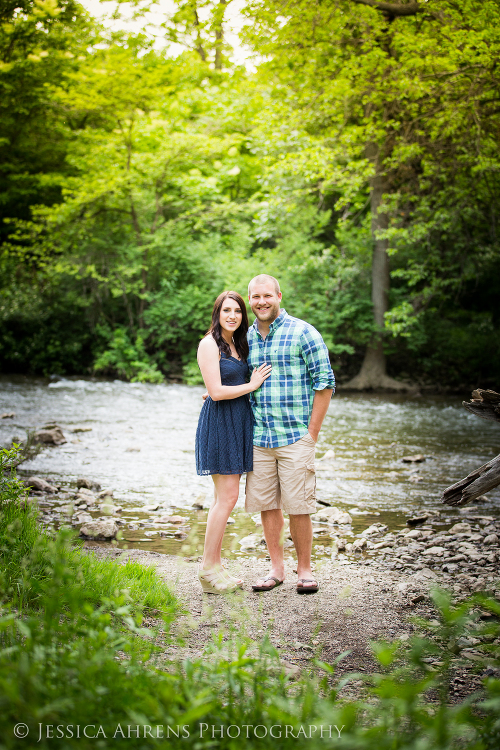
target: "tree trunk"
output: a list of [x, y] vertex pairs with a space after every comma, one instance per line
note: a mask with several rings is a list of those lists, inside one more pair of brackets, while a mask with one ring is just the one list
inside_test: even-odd
[[412, 390], [412, 388], [388, 376], [386, 370], [386, 359], [383, 349], [383, 332], [385, 320], [385, 314], [388, 310], [388, 300], [390, 284], [389, 259], [387, 254], [388, 240], [379, 238], [379, 231], [387, 229], [388, 225], [388, 216], [379, 210], [382, 203], [383, 195], [389, 191], [387, 179], [380, 169], [379, 148], [376, 144], [369, 144], [366, 150], [366, 155], [374, 165], [375, 173], [370, 183], [371, 193], [370, 199], [371, 215], [371, 226], [374, 243], [372, 262], [372, 299], [374, 320], [377, 330], [367, 347], [363, 363], [359, 374], [341, 387], [345, 389], [360, 390], [374, 389], [397, 390]]
[[223, 24], [226, 6], [230, 0], [219, 0], [218, 8], [215, 9], [214, 14], [215, 49], [214, 69], [219, 71], [222, 70], [222, 66], [223, 60], [222, 53], [224, 41], [223, 30]]

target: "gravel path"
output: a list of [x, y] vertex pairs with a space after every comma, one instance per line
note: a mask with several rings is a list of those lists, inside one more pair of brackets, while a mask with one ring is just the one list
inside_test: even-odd
[[304, 596], [296, 593], [296, 575], [291, 564], [287, 563], [285, 583], [271, 592], [253, 593], [250, 585], [265, 572], [261, 564], [251, 560], [229, 561], [228, 566], [232, 573], [244, 579], [244, 587], [241, 593], [228, 596], [203, 595], [197, 579], [197, 564], [178, 557], [136, 550], [118, 551], [89, 544], [85, 545], [98, 555], [114, 556], [120, 562], [132, 559], [146, 565], [154, 565], [157, 571], [170, 585], [182, 602], [188, 613], [175, 625], [177, 632], [185, 638], [184, 656], [201, 656], [215, 633], [221, 631], [226, 635], [233, 625], [239, 632], [258, 642], [266, 632], [286, 663], [303, 668], [314, 656], [331, 663], [342, 652], [351, 651], [343, 661], [340, 671], [370, 671], [374, 666], [369, 645], [370, 639], [407, 639], [413, 628], [407, 621], [408, 613], [424, 615], [431, 606], [427, 598], [412, 607], [400, 590], [410, 578], [395, 572], [374, 572], [363, 565], [340, 565], [327, 561], [316, 565], [315, 574], [320, 587], [318, 593]]

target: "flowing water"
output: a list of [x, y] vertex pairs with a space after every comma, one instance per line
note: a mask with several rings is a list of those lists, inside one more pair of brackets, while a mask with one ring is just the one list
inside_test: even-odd
[[[114, 491], [114, 502], [123, 506], [123, 546], [180, 554], [196, 554], [201, 550], [206, 510], [193, 510], [192, 504], [197, 501], [208, 507], [212, 496], [212, 478], [195, 475], [194, 445], [203, 388], [180, 385], [156, 385], [76, 379], [48, 380], [13, 377], [0, 379], [0, 413], [15, 412], [15, 417], [0, 419], [0, 444], [4, 446], [51, 421], [61, 426], [68, 442], [60, 447], [45, 447], [37, 456], [21, 465], [21, 473], [49, 478], [64, 489], [74, 488], [77, 477], [85, 476]], [[317, 447], [317, 470], [317, 497], [352, 513], [354, 534], [375, 521], [382, 521], [392, 528], [404, 525], [407, 516], [431, 509], [441, 511], [443, 523], [460, 513], [439, 504], [441, 491], [500, 452], [500, 426], [469, 414], [461, 405], [462, 398], [455, 396], [360, 395], [338, 394], [333, 397]], [[240, 497], [225, 538], [225, 554], [239, 554], [238, 539], [259, 529], [244, 511], [244, 479]], [[175, 512], [186, 518], [186, 531], [192, 531], [188, 541], [160, 537], [152, 511], [143, 511], [144, 505], [160, 504], [158, 513]], [[476, 513], [500, 514], [500, 487], [473, 508]], [[427, 460], [418, 464], [402, 463], [402, 456], [423, 453]], [[55, 527], [61, 522], [55, 514]]]

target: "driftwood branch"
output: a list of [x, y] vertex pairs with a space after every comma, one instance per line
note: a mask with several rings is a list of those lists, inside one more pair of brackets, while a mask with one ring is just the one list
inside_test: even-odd
[[353, 2], [374, 8], [383, 12], [393, 17], [415, 15], [423, 10], [423, 9], [420, 3], [415, 1], [404, 4], [400, 3], [384, 2], [376, 0], [353, 0]]
[[469, 411], [479, 417], [492, 421], [500, 422], [500, 394], [490, 390], [476, 389], [472, 394], [472, 398], [470, 402], [463, 402], [463, 406]]
[[475, 470], [466, 477], [445, 490], [442, 495], [441, 499], [444, 504], [455, 506], [462, 506], [471, 502], [481, 495], [493, 489], [500, 484], [500, 454], [486, 464]]
[[[455, 506], [462, 506], [471, 502], [480, 496], [500, 485], [500, 454], [493, 459], [471, 473], [466, 477], [448, 488], [442, 494], [441, 499], [444, 504]], [[463, 406], [472, 413], [487, 420], [500, 422], [500, 394], [490, 390], [476, 389], [472, 394], [471, 402], [463, 402]]]

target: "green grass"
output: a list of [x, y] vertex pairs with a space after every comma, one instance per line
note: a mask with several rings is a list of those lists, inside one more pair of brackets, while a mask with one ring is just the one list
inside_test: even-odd
[[2, 450], [0, 456], [0, 591], [9, 596], [13, 603], [22, 605], [35, 604], [42, 582], [53, 575], [53, 560], [57, 559], [72, 572], [65, 578], [65, 586], [78, 589], [78, 597], [94, 605], [99, 605], [103, 598], [112, 595], [118, 591], [127, 590], [133, 606], [161, 611], [176, 609], [176, 600], [166, 583], [159, 577], [153, 567], [143, 566], [133, 560], [121, 565], [113, 560], [97, 558], [81, 550], [81, 544], [74, 540], [74, 534], [68, 530], [54, 538], [39, 526], [37, 509], [25, 499], [25, 488], [16, 478], [13, 467], [16, 451]]

